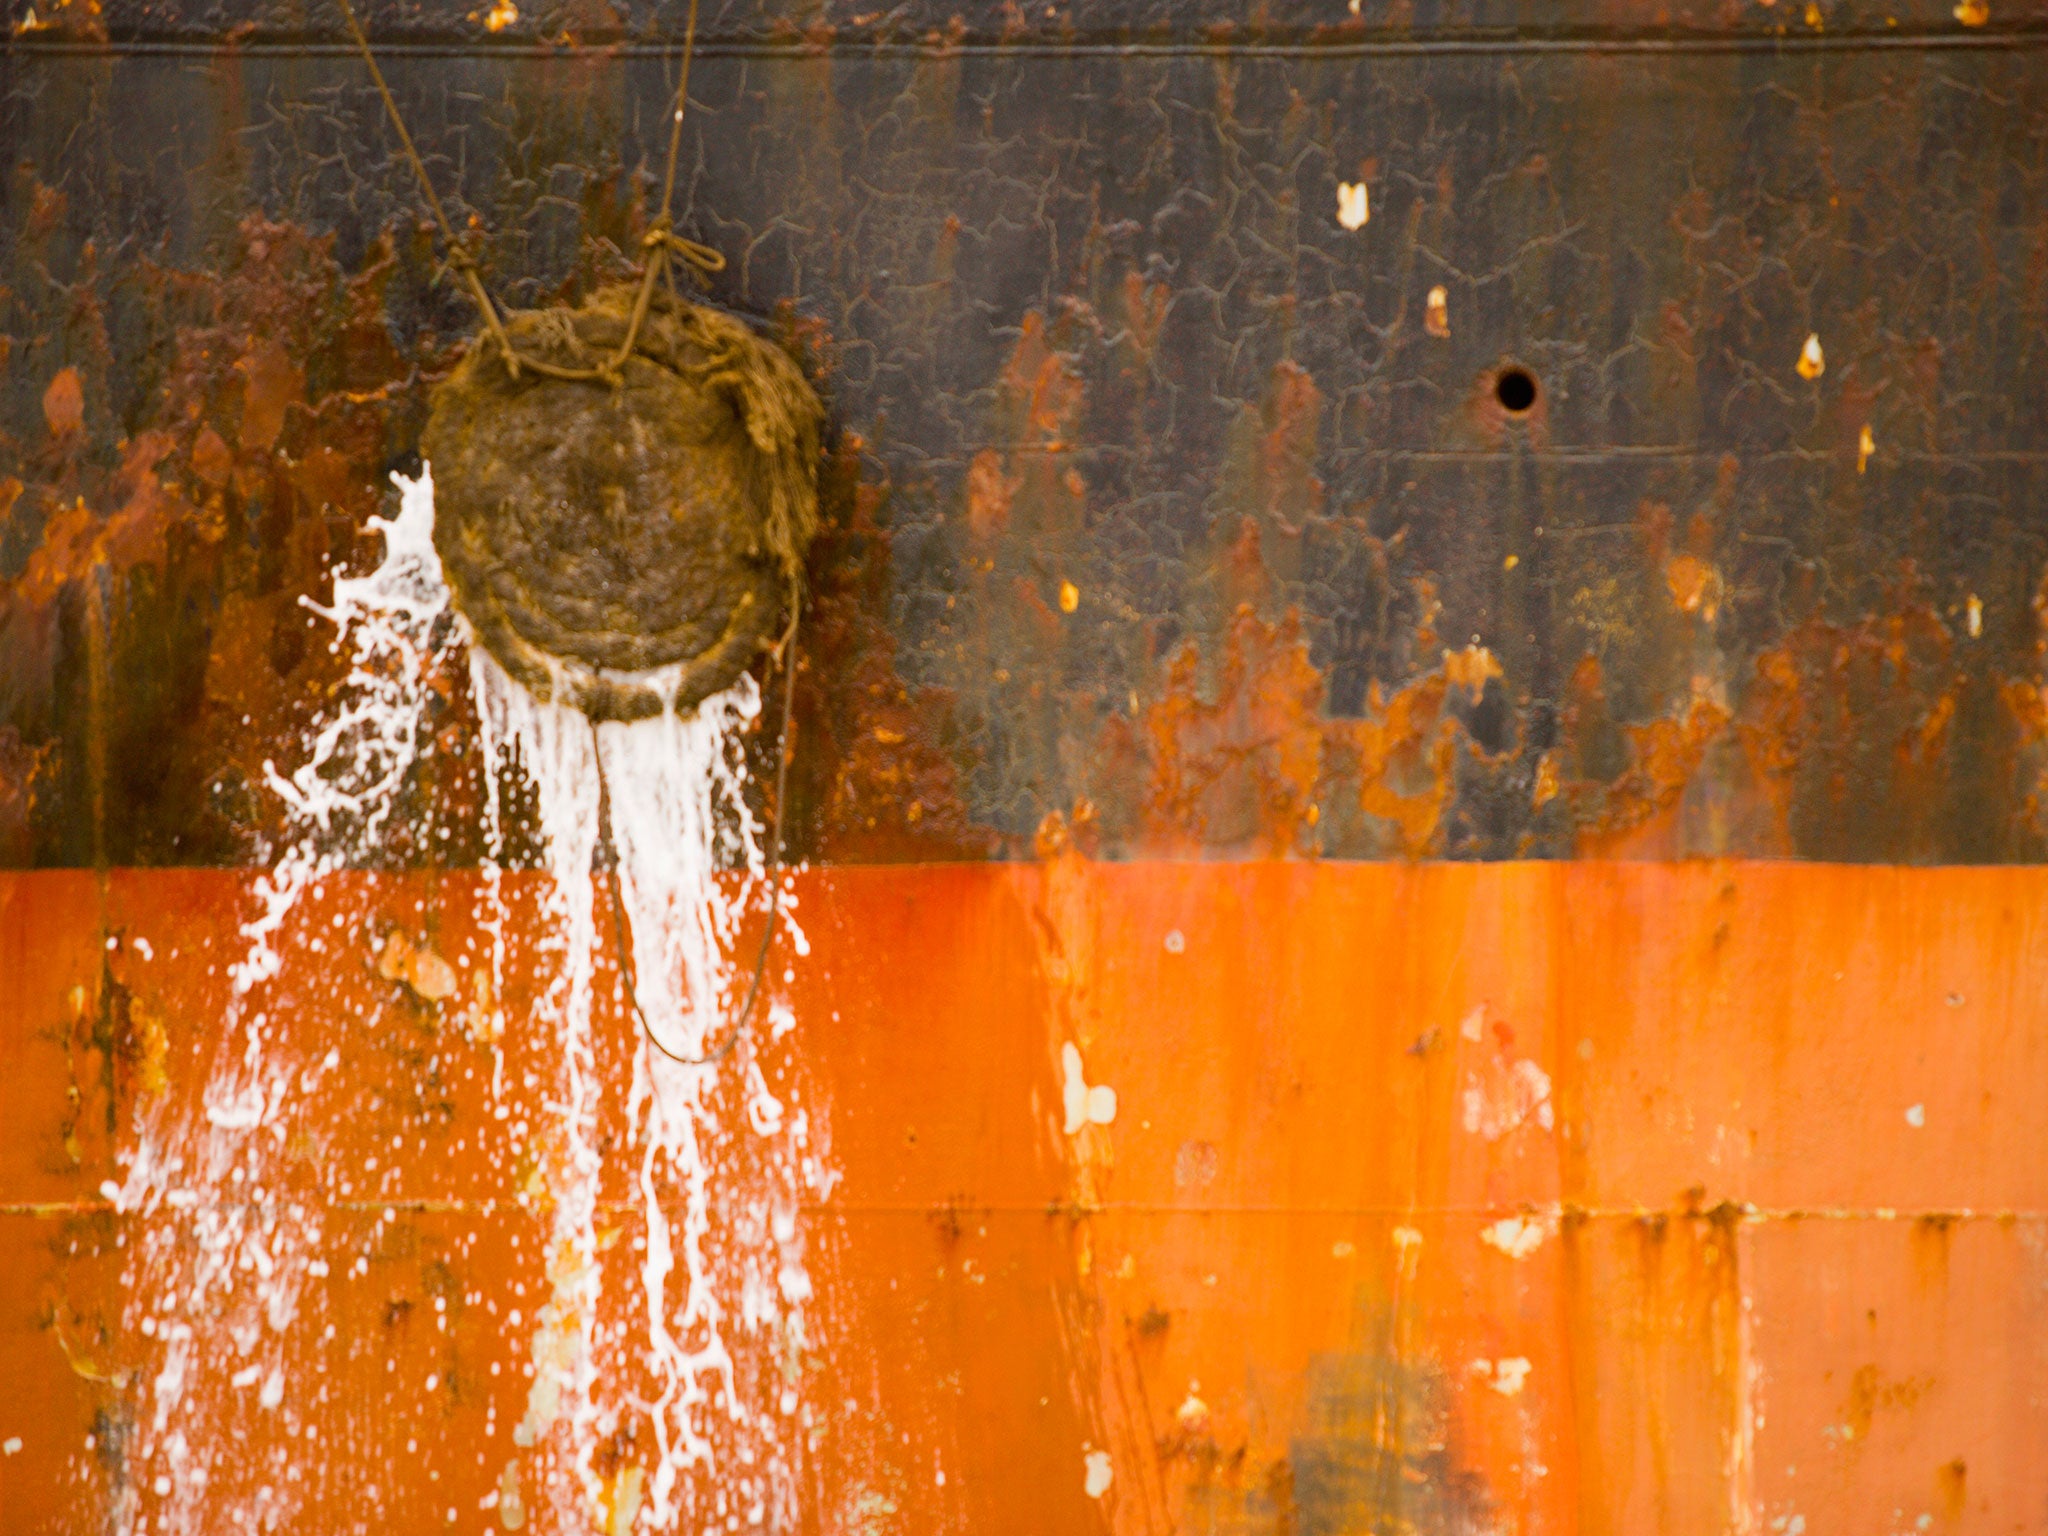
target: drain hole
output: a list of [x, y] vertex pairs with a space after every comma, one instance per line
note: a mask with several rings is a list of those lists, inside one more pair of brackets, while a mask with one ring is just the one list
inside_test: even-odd
[[1511, 367], [1501, 372], [1496, 381], [1496, 398], [1504, 409], [1513, 414], [1525, 414], [1533, 405], [1537, 396], [1537, 382], [1529, 372], [1519, 367]]

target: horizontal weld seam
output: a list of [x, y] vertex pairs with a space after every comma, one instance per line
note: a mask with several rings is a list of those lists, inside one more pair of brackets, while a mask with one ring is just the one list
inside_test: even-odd
[[[1112, 36], [1021, 41], [838, 37], [823, 45], [800, 37], [698, 39], [697, 57], [772, 58], [780, 57], [1069, 59], [1090, 57], [1321, 59], [1562, 54], [1686, 55], [1773, 52], [1797, 53], [1875, 51], [2030, 51], [2048, 44], [2048, 28], [1996, 32], [1852, 32], [1798, 36], [1752, 34], [1495, 36], [1274, 41], [1120, 40]], [[229, 43], [217, 37], [117, 37], [103, 40], [45, 37], [32, 33], [0, 40], [0, 53], [53, 56], [271, 56], [354, 58], [352, 43], [284, 35]], [[380, 57], [551, 59], [599, 54], [623, 60], [673, 58], [681, 42], [658, 39], [562, 44], [523, 40], [488, 42], [465, 38], [372, 39]]]
[[[1397, 1205], [1189, 1205], [1131, 1202], [1084, 1204], [1050, 1200], [1034, 1204], [983, 1204], [801, 1203], [798, 1208], [807, 1215], [967, 1215], [1110, 1216], [1123, 1215], [1387, 1217], [1404, 1219], [1531, 1216], [1572, 1221], [1712, 1220], [1727, 1214], [1744, 1223], [1826, 1220], [1851, 1221], [2048, 1222], [2048, 1210], [1960, 1207], [1755, 1206], [1733, 1201], [1726, 1207], [1587, 1207], [1570, 1204], [1401, 1206]], [[369, 1213], [388, 1210], [413, 1214], [493, 1214], [503, 1211], [539, 1212], [548, 1202], [513, 1199], [428, 1199], [396, 1197], [387, 1199], [315, 1201], [323, 1209]], [[40, 1217], [105, 1213], [162, 1216], [164, 1211], [122, 1213], [113, 1202], [97, 1199], [66, 1202], [0, 1202], [0, 1215]], [[634, 1214], [644, 1208], [634, 1201], [599, 1201], [596, 1209], [613, 1215]], [[205, 1209], [247, 1207], [257, 1202], [211, 1201]]]

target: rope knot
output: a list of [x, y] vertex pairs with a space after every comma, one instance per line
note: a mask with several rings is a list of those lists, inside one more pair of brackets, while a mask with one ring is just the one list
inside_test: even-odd
[[670, 235], [665, 239], [669, 249], [683, 260], [706, 274], [718, 273], [726, 268], [726, 260], [722, 253], [706, 245], [678, 236]]

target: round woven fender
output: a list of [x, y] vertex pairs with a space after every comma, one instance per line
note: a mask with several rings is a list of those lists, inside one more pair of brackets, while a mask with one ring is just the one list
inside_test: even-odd
[[[480, 341], [432, 395], [422, 446], [436, 484], [435, 543], [456, 602], [479, 643], [537, 698], [577, 708], [596, 720], [629, 720], [690, 706], [729, 686], [776, 637], [816, 526], [816, 475], [822, 407], [792, 358], [732, 317], [663, 296], [657, 301], [615, 383], [554, 380], [525, 368], [515, 380], [494, 347]], [[625, 337], [635, 288], [602, 289], [581, 308], [517, 312], [505, 327], [520, 354], [579, 369], [609, 360]]]

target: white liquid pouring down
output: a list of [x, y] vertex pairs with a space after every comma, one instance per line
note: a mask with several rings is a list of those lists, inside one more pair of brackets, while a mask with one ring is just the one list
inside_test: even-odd
[[[687, 713], [597, 728], [576, 712], [537, 702], [471, 646], [467, 671], [488, 765], [518, 764], [533, 793], [543, 853], [541, 991], [534, 1009], [505, 1027], [537, 1034], [544, 1073], [492, 1075], [496, 1119], [531, 1126], [548, 1225], [540, 1304], [486, 1294], [505, 1278], [481, 1272], [464, 1283], [530, 1328], [531, 1378], [516, 1423], [467, 1451], [497, 1471], [483, 1510], [450, 1510], [465, 1528], [588, 1530], [786, 1530], [796, 1522], [799, 1466], [811, 1417], [801, 1394], [812, 1341], [800, 1204], [831, 1184], [816, 1126], [788, 1090], [778, 1099], [748, 1048], [704, 1067], [669, 1061], [635, 1035], [625, 1145], [601, 1152], [596, 997], [615, 978], [605, 882], [595, 875], [601, 752], [641, 1010], [670, 1049], [697, 1056], [724, 1030], [740, 922], [764, 884], [760, 831], [745, 802], [739, 735], [760, 709], [752, 678]], [[290, 831], [261, 880], [199, 1115], [171, 1095], [139, 1112], [125, 1180], [105, 1192], [140, 1221], [126, 1272], [125, 1331], [154, 1341], [159, 1354], [123, 1440], [115, 1529], [180, 1536], [290, 1528], [317, 1510], [321, 1529], [348, 1528], [335, 1500], [353, 1500], [360, 1531], [382, 1530], [395, 1479], [427, 1476], [428, 1467], [367, 1467], [336, 1435], [327, 1371], [352, 1345], [324, 1320], [323, 1290], [368, 1275], [361, 1221], [288, 1167], [295, 1138], [321, 1135], [319, 1106], [342, 1055], [309, 1056], [274, 1027], [267, 1001], [293, 991], [295, 957], [324, 951], [324, 934], [306, 939], [300, 898], [328, 877], [371, 860], [395, 829], [407, 780], [427, 745], [430, 684], [456, 669], [463, 641], [432, 544], [433, 482], [404, 480], [378, 568], [337, 582], [328, 616], [353, 663], [349, 680], [289, 775], [269, 766], [269, 786], [287, 803]], [[488, 772], [482, 915], [493, 998], [504, 997], [508, 918], [500, 773]], [[371, 1407], [374, 1417], [429, 1413], [433, 1377]], [[601, 1256], [629, 1231], [638, 1291], [606, 1295], [605, 1278], [627, 1267]], [[782, 1036], [795, 1020], [765, 989], [755, 1036]], [[784, 932], [799, 955], [808, 948], [785, 899]], [[603, 1192], [624, 1189], [633, 1208], [606, 1207]], [[404, 1198], [386, 1179], [373, 1199]]]

